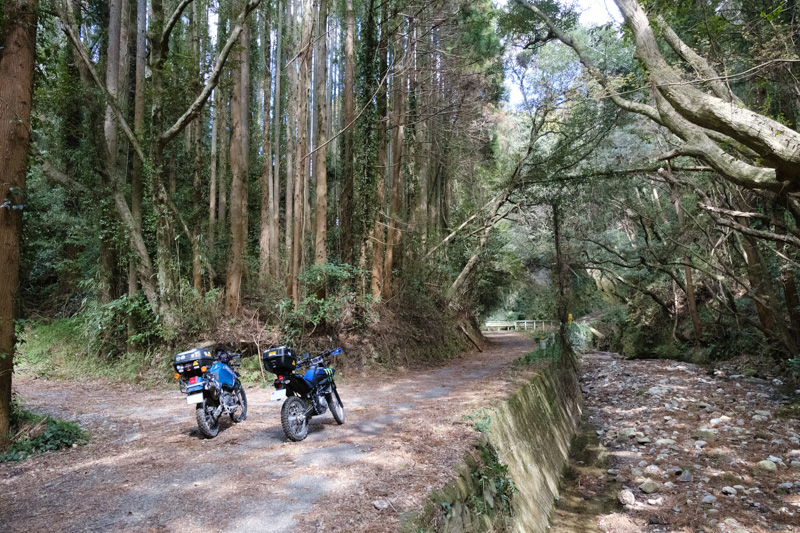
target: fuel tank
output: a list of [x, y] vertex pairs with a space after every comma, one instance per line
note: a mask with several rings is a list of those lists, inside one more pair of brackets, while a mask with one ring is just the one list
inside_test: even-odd
[[230, 367], [216, 360], [211, 367], [210, 372], [216, 374], [222, 387], [228, 389], [232, 389], [236, 381], [236, 374]]

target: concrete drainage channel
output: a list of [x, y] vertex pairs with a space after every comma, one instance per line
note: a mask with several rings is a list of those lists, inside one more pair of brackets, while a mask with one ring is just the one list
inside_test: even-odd
[[446, 533], [497, 531], [544, 532], [549, 529], [549, 521], [558, 492], [559, 483], [569, 452], [570, 442], [577, 428], [581, 415], [581, 396], [576, 377], [562, 365], [552, 365], [486, 414], [490, 417], [488, 429], [456, 470], [454, 479], [443, 488], [431, 494], [422, 510], [406, 520], [404, 530], [412, 533], [434, 531]]

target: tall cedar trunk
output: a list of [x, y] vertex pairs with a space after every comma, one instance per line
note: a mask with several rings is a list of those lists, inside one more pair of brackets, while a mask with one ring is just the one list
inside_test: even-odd
[[217, 88], [220, 90], [220, 119], [218, 129], [219, 133], [218, 148], [219, 166], [218, 171], [217, 186], [218, 198], [217, 207], [218, 211], [217, 216], [217, 228], [221, 236], [226, 231], [227, 211], [227, 186], [228, 164], [228, 148], [229, 144], [228, 129], [228, 103], [229, 99], [224, 89]]
[[298, 75], [295, 87], [295, 103], [297, 126], [297, 140], [295, 154], [294, 220], [293, 229], [291, 264], [291, 293], [295, 310], [299, 309], [299, 276], [302, 265], [303, 235], [303, 227], [305, 220], [305, 188], [308, 177], [307, 172], [308, 166], [309, 92], [312, 52], [312, 17], [313, 13], [311, 0], [304, 0], [301, 36], [299, 43], [299, 52], [296, 60], [298, 64]]
[[[134, 106], [134, 132], [139, 139], [143, 138], [144, 132], [144, 119], [145, 103], [144, 99], [146, 54], [146, 20], [147, 0], [137, 0], [136, 23], [135, 85]], [[141, 234], [142, 230], [143, 169], [143, 164], [140, 158], [133, 157], [133, 170], [131, 178], [131, 200], [130, 207], [135, 233]], [[128, 278], [128, 295], [132, 300], [138, 291], [138, 259], [134, 253], [130, 260]], [[135, 334], [133, 318], [128, 317], [128, 334], [129, 338]], [[133, 349], [133, 345], [128, 348]]]
[[279, 271], [279, 227], [280, 205], [280, 145], [281, 137], [280, 133], [281, 119], [281, 81], [283, 68], [282, 51], [283, 12], [278, 1], [276, 7], [278, 14], [275, 59], [275, 82], [273, 120], [274, 141], [274, 169], [272, 173], [272, 200], [270, 226], [270, 271], [272, 275], [277, 276]]
[[245, 212], [245, 184], [244, 138], [247, 134], [244, 118], [248, 103], [245, 99], [244, 86], [246, 82], [243, 72], [246, 67], [244, 49], [250, 45], [243, 30], [239, 37], [239, 46], [238, 61], [232, 66], [232, 91], [230, 104], [231, 122], [230, 162], [232, 175], [230, 199], [230, 222], [231, 248], [227, 271], [226, 290], [226, 314], [235, 315], [239, 310], [241, 303], [241, 286], [246, 237], [243, 233]]
[[[138, 279], [147, 300], [154, 313], [158, 313], [159, 303], [158, 286], [154, 280], [152, 264], [141, 231], [137, 229], [133, 215], [122, 191], [112, 169], [108, 165], [111, 158], [104, 155], [101, 158], [104, 170], [101, 175], [104, 185], [112, 191], [112, 195], [119, 219], [129, 234], [131, 248], [137, 259], [137, 267]], [[94, 147], [98, 154], [107, 154], [108, 150], [103, 129], [103, 125], [98, 118], [103, 116], [104, 111], [97, 100], [90, 99], [88, 103], [91, 119], [90, 124], [93, 130]], [[76, 67], [84, 84], [88, 87], [92, 82], [88, 66], [83, 60], [77, 45], [82, 44], [78, 41], [73, 41], [72, 51]], [[67, 29], [71, 31], [73, 36], [77, 35], [77, 26], [73, 12], [74, 6], [67, 6], [66, 10], [60, 9], [59, 16]]]
[[242, 130], [243, 132], [242, 141], [243, 183], [242, 196], [243, 213], [241, 223], [242, 227], [240, 230], [244, 240], [244, 246], [246, 250], [248, 231], [248, 221], [247, 211], [249, 191], [248, 182], [250, 167], [249, 159], [251, 130], [250, 129], [250, 101], [251, 95], [250, 62], [251, 29], [250, 24], [245, 24], [242, 29], [240, 40], [242, 48], [242, 90], [241, 94], [242, 102]]
[[208, 225], [208, 251], [209, 255], [213, 253], [215, 247], [216, 227], [217, 187], [218, 176], [217, 172], [218, 166], [218, 140], [220, 119], [222, 115], [220, 111], [220, 93], [221, 89], [218, 87], [214, 90], [213, 99], [212, 127], [211, 136], [210, 159], [210, 181], [209, 202]]
[[383, 298], [388, 300], [393, 295], [392, 280], [392, 271], [394, 267], [394, 249], [401, 243], [401, 236], [400, 223], [402, 215], [402, 208], [403, 180], [402, 165], [405, 126], [406, 88], [406, 74], [408, 67], [408, 59], [410, 55], [406, 50], [405, 39], [402, 39], [394, 57], [402, 54], [403, 62], [395, 68], [394, 92], [393, 101], [394, 113], [392, 139], [392, 181], [390, 202], [389, 223], [384, 269]]
[[324, 264], [327, 260], [326, 242], [327, 230], [327, 187], [326, 148], [319, 148], [326, 144], [328, 127], [327, 86], [328, 71], [327, 66], [327, 57], [328, 53], [327, 42], [327, 0], [320, 0], [318, 21], [319, 29], [318, 47], [315, 53], [316, 60], [315, 77], [316, 92], [315, 92], [317, 124], [316, 142], [317, 148], [314, 165], [316, 182], [316, 209], [315, 264]]
[[[172, 249], [174, 240], [174, 231], [169, 206], [168, 193], [163, 180], [164, 151], [165, 145], [157, 135], [153, 135], [150, 147], [153, 204], [156, 217], [156, 241], [157, 275], [159, 295], [159, 312], [168, 328], [177, 326], [177, 315], [175, 307], [175, 284]], [[152, 0], [152, 20], [150, 36], [152, 100], [152, 124], [156, 132], [163, 129], [165, 89], [164, 82], [165, 71], [164, 64], [166, 60], [161, 31], [163, 30], [165, 18], [162, 0]]]
[[[201, 245], [202, 221], [202, 213], [201, 209], [202, 197], [201, 170], [201, 152], [203, 125], [202, 113], [186, 131], [192, 131], [194, 154], [193, 169], [192, 214], [192, 245], [193, 259], [192, 263], [193, 287], [198, 292], [202, 292], [202, 265], [203, 257]], [[191, 29], [192, 47], [192, 66], [190, 70], [194, 83], [195, 89], [193, 93], [198, 93], [202, 87], [203, 81], [201, 73], [200, 36], [199, 27], [201, 23], [199, 8], [199, 0], [195, 0], [192, 5]]]
[[272, 212], [273, 198], [275, 194], [273, 178], [272, 147], [270, 135], [270, 97], [272, 81], [271, 56], [271, 4], [268, 4], [264, 25], [265, 73], [263, 88], [263, 103], [264, 101], [262, 140], [263, 161], [261, 181], [261, 207], [259, 251], [259, 283], [262, 288], [266, 286], [272, 273], [270, 271], [272, 247]]
[[[692, 259], [687, 253], [684, 257], [684, 267], [687, 302], [693, 325], [695, 339], [698, 344], [701, 344], [702, 334], [702, 325], [697, 307], [692, 272], [690, 265]], [[673, 185], [673, 202], [677, 216], [679, 231], [683, 236], [684, 228], [684, 213], [681, 204], [681, 195], [677, 187]], [[677, 316], [677, 307], [675, 310]]]
[[[386, 141], [387, 109], [387, 95], [385, 86], [381, 86], [377, 98], [377, 122], [378, 126], [377, 141], [378, 159], [377, 157], [376, 210], [372, 234], [373, 252], [372, 281], [371, 286], [373, 298], [380, 299], [383, 292], [384, 274], [383, 270], [385, 245], [385, 181], [387, 166]], [[387, 33], [387, 8], [384, 4], [379, 45], [380, 63], [379, 80], [383, 80], [388, 68], [387, 63], [388, 46]]]
[[349, 263], [353, 262], [353, 248], [352, 221], [354, 182], [354, 151], [353, 142], [354, 136], [352, 124], [354, 119], [354, 95], [355, 91], [354, 80], [355, 63], [354, 48], [355, 19], [353, 5], [353, 0], [346, 0], [345, 71], [344, 102], [344, 125], [346, 129], [344, 135], [344, 161], [342, 190], [340, 197], [341, 243], [342, 262]]
[[[114, 266], [115, 262], [113, 241], [114, 241], [112, 218], [110, 206], [106, 200], [101, 207], [101, 225], [99, 233], [100, 245], [100, 253], [98, 273], [98, 294], [100, 303], [107, 304], [113, 299], [112, 290]], [[120, 53], [121, 13], [121, 0], [111, 0], [109, 7], [108, 40], [106, 59], [106, 72], [105, 81], [107, 90], [114, 98], [118, 98], [119, 94]], [[116, 172], [118, 156], [118, 138], [116, 124], [111, 106], [107, 105], [105, 110], [104, 133], [109, 159], [106, 163], [107, 167]]]
[[[295, 169], [293, 164], [295, 151], [297, 129], [296, 118], [297, 78], [297, 60], [295, 59], [288, 65], [287, 80], [289, 88], [287, 102], [286, 159], [285, 208], [285, 244], [287, 268], [287, 296], [292, 298], [292, 284], [291, 280], [292, 268], [292, 256], [294, 209], [294, 179]], [[297, 0], [288, 0], [286, 7], [288, 56], [294, 56], [294, 47], [296, 38], [295, 17], [294, 5]]]
[[10, 428], [10, 407], [12, 387], [13, 357], [15, 346], [15, 307], [19, 276], [20, 240], [31, 124], [30, 120], [31, 110], [38, 4], [37, 0], [18, 0], [5, 3], [3, 12], [4, 26], [0, 35], [0, 79], [7, 81], [0, 83], [0, 169], [0, 230], [0, 440], [4, 440]]

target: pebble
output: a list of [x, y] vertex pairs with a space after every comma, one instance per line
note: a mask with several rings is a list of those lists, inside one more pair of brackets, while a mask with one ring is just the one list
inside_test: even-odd
[[656, 482], [648, 481], [639, 485], [639, 489], [646, 494], [651, 494], [655, 493], [659, 491], [659, 486]]
[[706, 494], [702, 499], [702, 503], [707, 504], [712, 504], [716, 502], [718, 499], [714, 496], [710, 494]]
[[726, 486], [721, 489], [722, 493], [729, 496], [736, 496], [737, 492], [737, 490], [732, 487], [728, 486]]
[[634, 505], [636, 500], [634, 495], [631, 491], [627, 490], [623, 490], [618, 493], [617, 498], [620, 503], [624, 505]]
[[384, 510], [388, 508], [389, 507], [389, 503], [385, 500], [376, 500], [372, 502], [372, 503], [375, 508], [379, 510]]
[[777, 466], [776, 463], [770, 460], [764, 460], [759, 462], [757, 466], [764, 470], [775, 471], [777, 470]]

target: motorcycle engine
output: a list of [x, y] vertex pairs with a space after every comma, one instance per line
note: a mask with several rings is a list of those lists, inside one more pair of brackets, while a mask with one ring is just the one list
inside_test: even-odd
[[316, 411], [318, 415], [324, 414], [327, 410], [327, 403], [325, 398], [321, 395], [317, 395], [314, 402]]
[[223, 391], [220, 397], [220, 400], [222, 404], [229, 408], [233, 408], [236, 407], [236, 402], [232, 394], [228, 392]]

